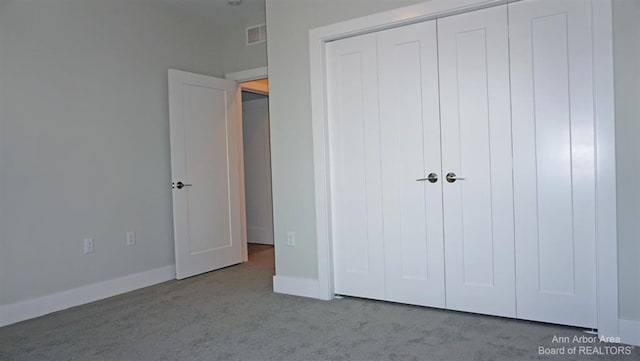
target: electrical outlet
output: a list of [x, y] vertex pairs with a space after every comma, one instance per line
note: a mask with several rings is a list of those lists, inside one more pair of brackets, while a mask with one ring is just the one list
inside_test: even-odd
[[134, 246], [136, 242], [135, 232], [131, 231], [132, 232], [127, 232], [126, 237], [126, 241], [128, 246]]
[[91, 238], [85, 238], [84, 241], [84, 254], [88, 255], [94, 253], [94, 240]]
[[293, 247], [295, 246], [295, 232], [290, 231], [288, 232], [287, 233], [287, 245]]

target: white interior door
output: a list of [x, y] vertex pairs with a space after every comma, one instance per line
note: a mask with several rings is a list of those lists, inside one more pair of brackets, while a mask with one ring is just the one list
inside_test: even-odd
[[244, 101], [242, 105], [243, 140], [243, 150], [245, 185], [246, 220], [247, 228], [247, 242], [252, 243], [274, 245], [272, 210], [272, 195], [269, 136], [269, 119], [268, 96], [261, 96], [260, 98]]
[[447, 308], [502, 316], [515, 317], [515, 281], [511, 144], [508, 35], [506, 5], [438, 19], [442, 145], [442, 168], [444, 174], [452, 173], [465, 180], [443, 181], [446, 287]]
[[173, 70], [169, 70], [170, 131], [172, 175], [174, 185], [173, 202], [175, 251], [177, 278], [181, 279], [242, 262], [241, 209], [241, 197], [239, 163], [239, 133], [236, 106], [237, 84], [232, 81], [196, 74]]
[[375, 299], [385, 299], [383, 227], [380, 157], [380, 130], [378, 106], [378, 84], [376, 46], [376, 33], [327, 43], [327, 65], [329, 94], [328, 98], [330, 153], [332, 238], [334, 243], [334, 267], [335, 293]]
[[[443, 231], [442, 220], [442, 194], [439, 105], [436, 22], [430, 21], [385, 31], [378, 33], [378, 55], [380, 99], [379, 103], [381, 131], [383, 220], [384, 227], [386, 299], [391, 301], [437, 307], [445, 307]], [[440, 178], [434, 184], [425, 179], [432, 172]]]
[[595, 151], [591, 17], [591, 1], [555, 1], [523, 1], [509, 5], [513, 123], [514, 180], [518, 318], [597, 328], [596, 294]]

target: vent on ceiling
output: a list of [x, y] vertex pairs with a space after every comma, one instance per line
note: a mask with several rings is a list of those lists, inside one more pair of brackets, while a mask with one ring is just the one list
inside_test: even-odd
[[246, 35], [247, 45], [249, 45], [266, 42], [266, 24], [262, 24], [253, 26], [246, 29]]

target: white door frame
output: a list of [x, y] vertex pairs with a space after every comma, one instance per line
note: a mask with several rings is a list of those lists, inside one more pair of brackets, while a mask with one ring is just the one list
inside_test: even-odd
[[[241, 203], [241, 226], [242, 246], [243, 262], [248, 262], [248, 256], [247, 230], [246, 211], [246, 204], [245, 183], [244, 164], [242, 114], [242, 87], [238, 86], [236, 97], [236, 109], [238, 117], [239, 157], [239, 169], [240, 191], [241, 195], [240, 199]], [[268, 78], [268, 67], [260, 67], [243, 71], [225, 74], [225, 79], [233, 80], [239, 83], [246, 81]]]
[[240, 82], [250, 81], [254, 80], [263, 79], [268, 77], [268, 67], [259, 67], [255, 68], [246, 70], [232, 73], [227, 73], [225, 76], [226, 79], [233, 80]]
[[[325, 44], [330, 41], [484, 8], [514, 2], [520, 0], [433, 0], [428, 2], [342, 22], [310, 30], [309, 39], [314, 165], [316, 226], [318, 261], [318, 297], [327, 300], [334, 298], [333, 260], [331, 230], [331, 203], [329, 151]], [[595, 121], [596, 125], [596, 198], [597, 256], [598, 324], [599, 333], [606, 336], [619, 337], [618, 290], [618, 272], [616, 207], [615, 126], [614, 120], [612, 10], [611, 0], [592, 0], [593, 18], [593, 49]]]

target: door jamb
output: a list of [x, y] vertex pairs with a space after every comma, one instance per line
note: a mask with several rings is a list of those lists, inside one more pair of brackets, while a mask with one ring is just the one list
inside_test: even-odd
[[259, 67], [255, 68], [237, 72], [225, 74], [225, 78], [230, 80], [234, 80], [238, 82], [242, 82], [261, 79], [268, 77], [268, 67]]
[[[315, 197], [316, 229], [318, 268], [318, 298], [326, 300], [334, 299], [333, 254], [333, 245], [331, 224], [329, 144], [328, 131], [326, 55], [325, 48], [327, 42], [377, 31], [518, 1], [521, 0], [434, 0], [427, 2], [309, 30], [310, 70]], [[597, 241], [596, 247], [597, 263], [597, 305], [599, 334], [612, 337], [619, 337], [617, 236], [616, 197], [615, 132], [613, 86], [613, 63], [612, 8], [611, 0], [592, 0], [594, 99], [596, 135], [596, 219]]]
[[[238, 85], [236, 95], [236, 111], [238, 115], [238, 148], [239, 174], [241, 197], [241, 234], [242, 244], [243, 262], [248, 262], [248, 256], [247, 228], [246, 211], [245, 176], [244, 172], [243, 131], [242, 98], [242, 87]], [[268, 78], [268, 67], [260, 67], [237, 72], [225, 74], [225, 79], [233, 80], [239, 83], [254, 80]]]

